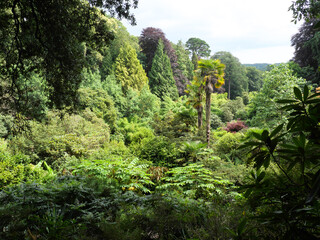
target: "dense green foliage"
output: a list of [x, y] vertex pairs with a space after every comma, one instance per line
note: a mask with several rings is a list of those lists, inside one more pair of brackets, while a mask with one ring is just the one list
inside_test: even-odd
[[178, 92], [174, 80], [169, 58], [164, 51], [164, 46], [162, 41], [160, 38], [157, 49], [154, 56], [151, 69], [149, 73], [149, 79], [150, 83], [149, 83], [152, 94], [153, 92], [157, 96], [162, 99], [167, 96], [175, 100], [178, 96]]
[[[166, 239], [320, 239], [320, 197], [320, 94], [315, 94], [312, 85], [305, 85], [318, 74], [318, 31], [307, 27], [316, 26], [316, 20], [304, 25], [298, 38], [303, 57], [296, 51], [295, 62], [270, 66], [263, 72], [249, 66], [245, 67], [229, 52], [218, 52], [210, 59], [199, 59], [210, 55], [209, 46], [201, 39], [193, 38], [185, 44], [181, 41], [176, 44], [171, 43], [159, 28], [145, 28], [139, 38], [130, 35], [122, 23], [95, 7], [135, 22], [129, 9], [136, 6], [137, 0], [70, 1], [60, 2], [10, 0], [0, 2], [0, 239], [8, 240], [67, 239], [113, 239], [117, 240]], [[296, 0], [292, 6], [296, 19], [316, 17], [317, 1]], [[302, 66], [304, 56], [307, 64], [314, 60], [313, 68]], [[200, 43], [200, 48], [192, 49], [192, 40], [194, 45]], [[201, 125], [205, 119], [206, 129]]]
[[248, 91], [248, 79], [246, 75], [246, 71], [244, 66], [240, 63], [238, 59], [228, 52], [217, 52], [210, 58], [214, 59], [218, 59], [226, 66], [225, 73], [225, 84], [224, 89], [225, 87], [226, 92], [228, 92], [228, 98], [230, 99], [234, 99], [238, 96], [242, 96], [243, 91]]
[[189, 38], [187, 42], [186, 41], [186, 46], [189, 51], [192, 55], [195, 54], [198, 58], [205, 57], [209, 57], [211, 52], [210, 47], [204, 40], [197, 38]]

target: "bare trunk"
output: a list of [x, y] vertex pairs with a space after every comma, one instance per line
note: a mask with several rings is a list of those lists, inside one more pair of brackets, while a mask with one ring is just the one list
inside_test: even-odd
[[203, 114], [203, 107], [202, 106], [197, 109], [198, 113], [198, 127], [199, 131], [202, 126], [202, 122], [203, 116], [202, 118]]
[[213, 90], [213, 87], [210, 81], [208, 80], [207, 79], [206, 88], [206, 129], [207, 145], [209, 148], [210, 140], [210, 133], [211, 113], [211, 94]]
[[230, 91], [231, 85], [231, 81], [229, 78], [228, 87], [228, 99], [230, 99]]
[[198, 130], [200, 131], [201, 126], [202, 128], [203, 118], [203, 112], [202, 101], [201, 86], [199, 91], [200, 93], [199, 98], [199, 102], [200, 104], [197, 109], [198, 113]]

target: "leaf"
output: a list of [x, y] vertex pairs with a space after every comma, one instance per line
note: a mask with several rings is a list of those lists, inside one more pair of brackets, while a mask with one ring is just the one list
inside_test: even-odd
[[266, 130], [264, 130], [261, 135], [261, 139], [264, 141], [267, 141], [269, 134], [270, 133]]
[[320, 171], [319, 169], [315, 175], [313, 185], [308, 196], [306, 200], [306, 204], [311, 203], [314, 198], [318, 193], [320, 190]]
[[309, 93], [309, 90], [307, 86], [308, 85], [304, 85], [304, 90], [303, 97], [304, 101], [306, 101], [308, 97]]
[[265, 160], [263, 166], [264, 164], [265, 169], [269, 167], [270, 163], [270, 155], [268, 155]]
[[277, 134], [282, 130], [284, 124], [282, 124], [280, 125], [273, 130], [270, 135], [270, 139], [271, 138]]
[[257, 178], [257, 182], [260, 183], [263, 179], [265, 177], [266, 173], [264, 172], [265, 171], [261, 172]]
[[262, 140], [262, 136], [258, 133], [254, 132], [252, 132], [252, 134], [256, 139], [261, 140]]
[[242, 235], [242, 234], [244, 231], [247, 223], [247, 219], [245, 218], [243, 218], [240, 222], [238, 226], [238, 235]]
[[282, 104], [293, 103], [297, 103], [297, 100], [283, 99], [282, 100], [278, 100], [275, 102]]
[[294, 86], [294, 91], [295, 97], [301, 101], [302, 101], [302, 94], [299, 88], [295, 87]]
[[315, 103], [320, 103], [320, 99], [310, 99], [312, 100], [308, 100], [304, 103], [310, 104]]

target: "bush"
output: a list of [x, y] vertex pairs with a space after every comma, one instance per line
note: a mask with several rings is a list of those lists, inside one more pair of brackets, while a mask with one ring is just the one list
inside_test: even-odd
[[170, 166], [174, 165], [176, 160], [179, 158], [179, 154], [180, 154], [176, 147], [176, 144], [171, 142], [168, 138], [164, 137], [156, 137], [146, 142], [144, 142], [141, 146], [140, 151], [137, 152], [139, 158], [147, 160], [158, 166]]
[[0, 138], [7, 138], [11, 133], [11, 132], [13, 125], [14, 120], [12, 116], [10, 115], [4, 115], [0, 114]]
[[211, 114], [211, 127], [212, 129], [216, 129], [222, 126], [223, 124], [222, 120], [221, 119], [218, 115], [214, 114]]
[[246, 155], [244, 150], [238, 150], [237, 148], [239, 147], [244, 136], [242, 133], [234, 133], [228, 132], [225, 134], [220, 138], [219, 137], [213, 146], [213, 147], [218, 156], [222, 158], [223, 159], [229, 160], [233, 162], [242, 162], [246, 159]]
[[243, 129], [247, 128], [247, 127], [244, 123], [243, 121], [239, 120], [236, 121], [228, 122], [226, 128], [225, 126], [224, 130], [227, 130], [225, 131], [233, 133], [241, 131]]
[[50, 171], [45, 171], [42, 167], [43, 162], [37, 165], [33, 165], [29, 163], [30, 159], [26, 155], [20, 154], [12, 155], [9, 151], [6, 146], [6, 142], [0, 139], [0, 190], [23, 182], [34, 181], [42, 182], [51, 179], [55, 175], [51, 169], [47, 168]]
[[79, 158], [81, 157], [88, 156], [94, 151], [102, 147], [105, 143], [109, 141], [109, 129], [102, 119], [97, 118], [92, 112], [88, 111], [85, 118], [78, 115], [72, 115], [66, 114], [60, 118], [59, 115], [62, 112], [49, 112], [47, 123], [40, 123], [33, 121], [30, 122], [30, 131], [22, 133], [17, 136], [10, 141], [10, 147], [16, 152], [21, 152], [29, 156], [32, 162], [36, 163], [42, 160], [48, 161], [49, 166], [53, 164], [58, 165], [63, 162], [66, 156], [74, 156]]

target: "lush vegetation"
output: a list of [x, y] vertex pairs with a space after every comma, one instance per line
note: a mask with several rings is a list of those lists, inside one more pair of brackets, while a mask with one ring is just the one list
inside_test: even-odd
[[37, 0], [29, 1], [12, 0], [0, 2], [0, 239], [122, 239], [320, 239], [320, 95], [314, 87], [319, 85], [317, 45], [319, 29], [311, 27], [318, 25], [318, 5], [296, 0], [291, 7], [295, 19], [304, 18], [309, 20], [292, 40], [296, 48], [294, 62], [272, 65], [263, 72], [252, 66], [244, 66], [229, 52], [220, 51], [210, 56], [210, 47], [204, 40], [194, 37], [185, 42], [171, 43], [160, 29], [150, 27], [143, 30], [140, 37], [131, 36], [120, 22], [103, 11], [135, 21], [129, 9], [137, 6], [138, 1], [67, 1], [58, 5], [53, 1], [48, 6]]

